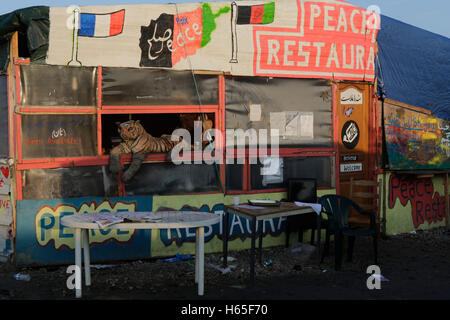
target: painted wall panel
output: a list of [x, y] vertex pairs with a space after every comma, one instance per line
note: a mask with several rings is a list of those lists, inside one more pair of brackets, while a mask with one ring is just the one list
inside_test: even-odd
[[0, 225], [0, 262], [3, 262], [7, 261], [13, 252], [14, 251], [13, 244], [12, 228], [8, 226]]
[[438, 176], [431, 178], [424, 178], [418, 179], [412, 175], [407, 177], [391, 173], [386, 175], [386, 203], [387, 234], [403, 233], [423, 229], [427, 229], [445, 226], [445, 207], [444, 184], [444, 178]]
[[[143, 211], [152, 211], [152, 196], [147, 197], [119, 198], [112, 198], [108, 199], [98, 198], [61, 199], [53, 200], [23, 200], [17, 202], [17, 220], [16, 259], [18, 264], [32, 264], [65, 263], [73, 262], [74, 256], [74, 230], [60, 225], [61, 218], [67, 215], [80, 214], [87, 212]], [[92, 261], [121, 260], [150, 257], [151, 242], [149, 230], [115, 230], [107, 229], [105, 230], [90, 230], [91, 256]]]
[[385, 104], [384, 120], [386, 144], [390, 169], [408, 170], [409, 169], [450, 169], [450, 121], [448, 121], [393, 105]]
[[[101, 198], [87, 198], [48, 200], [18, 200], [16, 251], [17, 263], [27, 265], [58, 264], [73, 263], [74, 257], [74, 229], [61, 226], [60, 221], [63, 216], [87, 212], [140, 211], [174, 210], [211, 212], [222, 217], [224, 213], [224, 205], [233, 203], [233, 196], [225, 196], [221, 194], [207, 194], [203, 195], [130, 197], [105, 199]], [[178, 253], [191, 254], [195, 253], [195, 229], [189, 228], [150, 230], [90, 230], [91, 258], [93, 263], [100, 261], [128, 260], [170, 256]], [[241, 250], [250, 248], [251, 221], [234, 215], [230, 215], [229, 224], [229, 250]], [[285, 241], [284, 234], [285, 218], [278, 218], [263, 221], [264, 247], [284, 245]], [[205, 253], [221, 252], [223, 243], [223, 219], [215, 225], [205, 228]], [[245, 202], [249, 199], [265, 199], [280, 200], [287, 197], [285, 193], [262, 193], [264, 194], [240, 195], [241, 202]], [[318, 194], [334, 193], [334, 190], [320, 190]]]

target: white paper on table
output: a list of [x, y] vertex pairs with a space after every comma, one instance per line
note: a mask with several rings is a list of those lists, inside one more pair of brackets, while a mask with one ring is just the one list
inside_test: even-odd
[[262, 112], [261, 109], [261, 105], [259, 104], [254, 104], [250, 105], [250, 113], [249, 118], [250, 116], [250, 121], [254, 122], [257, 121], [261, 121], [261, 116]]
[[299, 202], [295, 201], [294, 203], [298, 206], [306, 206], [310, 207], [319, 215], [321, 212], [322, 207], [321, 204], [313, 203], [307, 203]]
[[253, 210], [260, 209], [266, 209], [263, 207], [258, 206], [246, 205], [239, 205], [237, 206], [238, 208], [249, 209]]
[[159, 216], [155, 215], [153, 212], [151, 213], [150, 214], [145, 216], [146, 217], [143, 217], [146, 221], [151, 222], [161, 222], [162, 220], [161, 216]]

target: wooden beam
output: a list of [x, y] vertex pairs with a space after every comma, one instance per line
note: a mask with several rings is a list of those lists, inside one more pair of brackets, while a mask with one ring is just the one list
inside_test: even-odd
[[417, 179], [426, 178], [433, 178], [434, 176], [434, 174], [423, 174], [421, 175], [417, 175], [416, 179], [417, 177]]
[[448, 230], [450, 226], [449, 219], [450, 218], [449, 211], [449, 203], [448, 184], [448, 173], [445, 173], [444, 187], [445, 203], [445, 211], [446, 227]]
[[432, 115], [431, 111], [427, 109], [410, 105], [405, 103], [399, 102], [391, 99], [385, 98], [385, 103], [395, 106], [404, 108], [417, 112], [423, 113], [428, 115]]
[[[14, 117], [15, 107], [17, 103], [16, 90], [15, 70], [13, 60], [19, 56], [18, 43], [18, 32], [15, 32], [12, 36], [10, 41], [9, 64], [7, 70], [8, 80], [8, 125], [9, 157], [12, 159], [16, 159], [16, 144], [14, 132], [16, 133]], [[11, 169], [11, 182], [10, 189], [13, 217], [12, 228], [14, 247], [16, 246], [15, 241], [16, 241], [17, 225], [17, 215], [16, 200], [21, 198], [21, 194], [18, 194], [17, 181], [23, 177], [15, 169], [16, 164], [14, 162]]]
[[383, 202], [382, 209], [382, 221], [381, 225], [382, 229], [382, 233], [385, 237], [386, 236], [387, 228], [386, 209], [386, 200], [387, 202], [386, 195], [386, 174], [384, 171], [382, 181], [382, 204]]

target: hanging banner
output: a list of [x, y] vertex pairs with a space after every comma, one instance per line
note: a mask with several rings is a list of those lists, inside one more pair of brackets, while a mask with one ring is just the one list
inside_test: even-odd
[[154, 5], [128, 5], [72, 7], [50, 7], [50, 20], [49, 49], [46, 62], [54, 65], [150, 68], [154, 67], [181, 70], [206, 70], [230, 73], [234, 75], [327, 78], [355, 80], [373, 80], [375, 75], [374, 61], [376, 53], [376, 38], [380, 15], [345, 2], [336, 0], [281, 0], [277, 1], [249, 1]]
[[389, 161], [390, 169], [406, 170], [417, 169], [450, 169], [450, 121], [448, 121], [410, 110], [400, 107], [385, 103], [384, 117], [385, 135], [386, 145]]

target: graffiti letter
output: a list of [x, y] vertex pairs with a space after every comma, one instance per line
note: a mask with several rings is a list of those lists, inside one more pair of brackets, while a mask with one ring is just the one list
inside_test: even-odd
[[[62, 238], [73, 238], [73, 233], [64, 233], [64, 230], [69, 228], [64, 227], [60, 222], [59, 231], [59, 237]], [[60, 215], [60, 219], [61, 219], [65, 216], [69, 215], [73, 215], [75, 213], [71, 212], [61, 212]]]
[[[39, 222], [41, 229], [41, 241], [44, 241], [45, 239], [45, 231], [51, 229], [55, 224], [55, 219], [51, 214], [45, 213], [41, 218], [40, 222]], [[45, 224], [45, 223], [47, 216], [50, 220], [51, 221], [47, 224]]]
[[391, 175], [390, 180], [389, 200], [389, 207], [392, 208], [393, 208], [395, 203], [396, 197], [396, 189], [398, 189], [400, 185], [400, 181], [399, 177], [395, 175]]

